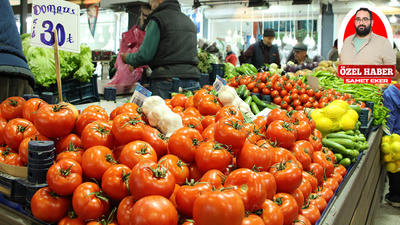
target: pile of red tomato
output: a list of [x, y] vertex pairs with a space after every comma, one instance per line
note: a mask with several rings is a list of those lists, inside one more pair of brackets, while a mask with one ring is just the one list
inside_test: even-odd
[[247, 89], [252, 93], [258, 93], [261, 95], [270, 95], [272, 99], [272, 102], [289, 111], [294, 110], [302, 111], [305, 108], [323, 108], [331, 101], [339, 99], [347, 102], [351, 105], [357, 102], [352, 98], [351, 94], [337, 92], [334, 89], [314, 91], [310, 86], [304, 83], [301, 78], [289, 79], [289, 76], [280, 76], [277, 74], [271, 74], [267, 72], [263, 72], [255, 75], [242, 75], [232, 78], [227, 81], [228, 85], [236, 88], [242, 85], [246, 85]]
[[172, 110], [182, 116], [183, 126], [167, 138], [155, 128], [148, 125], [140, 107], [133, 103], [126, 103], [112, 111], [109, 116], [100, 106], [92, 105], [86, 108], [79, 114], [74, 114], [74, 107], [65, 103], [50, 105], [39, 99], [24, 100], [19, 97], [10, 97], [1, 103], [0, 132], [1, 162], [11, 164], [10, 155], [20, 159], [18, 165], [26, 165], [29, 140], [53, 140], [56, 144], [57, 155], [55, 164], [48, 170], [47, 177], [48, 186], [37, 191], [30, 202], [33, 216], [48, 223], [69, 224], [105, 224], [136, 225], [167, 225], [188, 224], [205, 225], [280, 224], [315, 224], [347, 172], [343, 166], [334, 166], [334, 154], [328, 149], [322, 147], [322, 135], [315, 127], [315, 123], [301, 110], [290, 115], [280, 109], [275, 109], [266, 117], [258, 117], [252, 122], [246, 122], [242, 114], [237, 108], [230, 106], [223, 107], [216, 96], [204, 88], [189, 97], [179, 94], [165, 101]]

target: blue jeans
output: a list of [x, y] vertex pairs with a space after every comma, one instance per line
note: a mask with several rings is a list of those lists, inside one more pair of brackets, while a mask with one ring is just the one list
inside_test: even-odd
[[[174, 92], [178, 92], [175, 87], [177, 85], [173, 85], [173, 83], [172, 79], [151, 79], [150, 84], [150, 89], [152, 93], [152, 95], [157, 95], [164, 99], [168, 99], [171, 97], [171, 93]], [[199, 79], [180, 79], [178, 80], [178, 84], [177, 86], [182, 88], [186, 90], [190, 90], [192, 91], [200, 89], [200, 84]]]

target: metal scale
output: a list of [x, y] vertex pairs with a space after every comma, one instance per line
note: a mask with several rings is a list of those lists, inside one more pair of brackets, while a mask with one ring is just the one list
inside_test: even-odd
[[92, 53], [92, 61], [95, 62], [100, 62], [102, 68], [101, 71], [101, 79], [104, 80], [108, 79], [109, 75], [109, 70], [110, 62], [112, 58], [113, 53], [112, 51], [104, 50], [93, 50]]

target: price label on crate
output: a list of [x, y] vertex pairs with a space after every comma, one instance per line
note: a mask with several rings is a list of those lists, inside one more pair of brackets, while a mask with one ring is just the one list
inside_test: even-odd
[[41, 47], [52, 48], [54, 44], [55, 40], [53, 33], [56, 29], [58, 37], [58, 43], [59, 49], [72, 52], [80, 53], [79, 27], [80, 28], [79, 22], [80, 10], [79, 5], [69, 2], [61, 0], [32, 0], [32, 22], [31, 45]]
[[214, 89], [218, 92], [222, 87], [226, 85], [226, 83], [225, 79], [224, 79], [217, 75], [216, 78], [215, 82], [213, 84]]
[[142, 106], [145, 99], [151, 96], [152, 92], [145, 88], [141, 85], [140, 84], [136, 87], [135, 91], [132, 96], [130, 102], [133, 103], [137, 104], [140, 108]]

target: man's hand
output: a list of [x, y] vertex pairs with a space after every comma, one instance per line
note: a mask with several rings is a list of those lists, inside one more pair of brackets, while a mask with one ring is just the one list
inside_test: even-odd
[[122, 53], [120, 54], [122, 61], [122, 62], [126, 64], [127, 63], [126, 58], [129, 53]]

